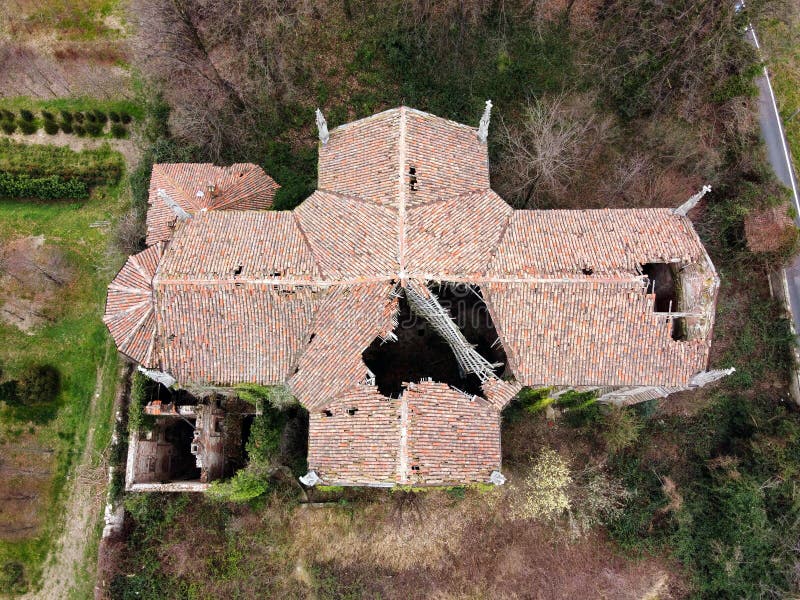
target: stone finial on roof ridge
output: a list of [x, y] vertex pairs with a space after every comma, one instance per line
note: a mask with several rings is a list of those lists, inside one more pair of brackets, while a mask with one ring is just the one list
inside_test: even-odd
[[700, 191], [688, 199], [685, 203], [673, 210], [673, 213], [677, 215], [686, 216], [691, 209], [695, 207], [702, 197], [713, 189], [710, 185], [704, 185]]
[[323, 145], [327, 143], [329, 139], [329, 133], [326, 120], [323, 114], [318, 107], [315, 112], [316, 120], [318, 131], [319, 139]]
[[485, 109], [479, 123], [478, 134], [478, 138], [482, 143], [486, 143], [488, 138], [488, 130], [490, 121], [491, 109], [493, 105], [490, 99], [485, 102]]

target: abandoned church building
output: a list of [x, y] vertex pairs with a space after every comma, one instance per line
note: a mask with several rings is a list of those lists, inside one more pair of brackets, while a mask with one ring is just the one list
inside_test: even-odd
[[[523, 386], [596, 389], [602, 401], [625, 404], [699, 386], [724, 374], [706, 371], [719, 279], [686, 213], [703, 192], [678, 209], [515, 210], [491, 190], [486, 140], [489, 104], [477, 129], [402, 106], [329, 130], [320, 112], [318, 189], [293, 211], [269, 210], [278, 185], [255, 165], [158, 164], [153, 167], [147, 223], [147, 249], [129, 258], [110, 286], [104, 319], [120, 351], [165, 385], [229, 388], [241, 383], [285, 384], [309, 413], [307, 485], [438, 485], [477, 482], [501, 483], [500, 412]], [[156, 483], [183, 478], [197, 489], [223, 473], [212, 447], [225, 447], [225, 406], [149, 406], [162, 424], [130, 447], [128, 489], [159, 489]], [[168, 458], [178, 443], [193, 449], [170, 469]]]

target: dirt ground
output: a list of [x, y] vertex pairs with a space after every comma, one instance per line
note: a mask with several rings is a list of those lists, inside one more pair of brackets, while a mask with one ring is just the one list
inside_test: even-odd
[[[4, 0], [0, 5], [0, 92], [5, 97], [26, 96], [43, 99], [86, 96], [101, 98], [118, 98], [130, 95], [130, 72], [126, 66], [128, 50], [126, 44], [124, 27], [115, 16], [89, 18], [98, 3], [92, 0], [71, 0], [67, 2], [55, 2], [24, 0]], [[76, 25], [86, 28], [87, 20], [93, 24], [89, 32]]]
[[7, 138], [17, 142], [48, 145], [65, 146], [75, 151], [97, 148], [105, 144], [109, 145], [112, 149], [121, 153], [125, 159], [129, 170], [135, 168], [139, 158], [140, 152], [134, 140], [128, 139], [88, 138], [65, 133], [61, 131], [54, 135], [49, 135], [42, 130], [28, 136], [20, 133], [9, 135], [0, 133], [0, 138]]
[[[45, 566], [40, 590], [20, 597], [25, 600], [61, 600], [66, 598], [74, 583], [75, 574], [85, 557], [87, 545], [103, 508], [106, 486], [106, 470], [102, 462], [96, 467], [92, 466], [94, 442], [94, 427], [89, 427], [83, 452], [78, 462], [75, 474], [68, 482], [66, 494], [67, 500], [62, 510], [65, 520], [65, 524], [61, 533], [51, 552], [49, 561]], [[98, 400], [103, 392], [102, 364], [97, 369], [96, 387], [91, 399], [88, 420], [93, 423], [97, 420]], [[106, 348], [106, 360], [110, 359], [110, 353], [115, 351], [110, 342]]]
[[74, 278], [74, 272], [62, 251], [53, 245], [47, 244], [44, 236], [18, 238], [0, 246], [0, 319], [27, 333], [32, 333], [35, 328], [45, 323], [54, 321], [57, 309], [54, 302], [60, 291], [71, 283]]
[[7, 541], [18, 541], [34, 537], [40, 533], [42, 524], [47, 511], [46, 506], [49, 501], [49, 491], [56, 461], [53, 448], [40, 444], [35, 434], [26, 433], [10, 441], [0, 444], [0, 539]]

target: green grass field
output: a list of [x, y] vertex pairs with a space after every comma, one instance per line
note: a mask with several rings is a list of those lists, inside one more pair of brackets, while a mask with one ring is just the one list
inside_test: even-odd
[[[39, 528], [27, 539], [9, 541], [0, 539], [0, 568], [12, 562], [24, 566], [26, 583], [34, 583], [41, 573], [42, 564], [57, 534], [68, 476], [82, 452], [89, 428], [94, 426], [93, 464], [99, 464], [100, 456], [110, 439], [113, 422], [112, 409], [118, 365], [118, 356], [101, 320], [107, 284], [121, 263], [122, 257], [108, 250], [111, 227], [89, 227], [97, 221], [113, 221], [120, 208], [122, 184], [95, 188], [89, 200], [81, 202], [0, 201], [0, 245], [21, 237], [45, 236], [46, 244], [51, 244], [60, 250], [73, 270], [74, 278], [55, 301], [53, 321], [26, 333], [11, 325], [0, 322], [0, 361], [6, 378], [14, 378], [26, 362], [45, 363], [56, 366], [61, 373], [62, 385], [55, 418], [43, 424], [34, 424], [10, 418], [7, 410], [0, 411], [0, 443], [7, 448], [23, 441], [54, 450], [53, 476], [41, 490], [47, 497]], [[90, 414], [90, 403], [98, 378], [102, 378], [102, 395], [98, 400], [94, 414]]]

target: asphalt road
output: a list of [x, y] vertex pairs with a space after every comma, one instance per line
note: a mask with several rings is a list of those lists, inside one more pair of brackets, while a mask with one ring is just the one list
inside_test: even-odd
[[[797, 181], [793, 169], [788, 148], [767, 69], [765, 66], [762, 75], [756, 79], [756, 84], [759, 90], [759, 120], [768, 160], [778, 178], [792, 193], [792, 199], [797, 215], [795, 221], [800, 227], [800, 201], [798, 194]], [[791, 264], [784, 269], [787, 283], [789, 300], [795, 332], [800, 332], [800, 254], [793, 259]], [[747, 32], [747, 39], [760, 51], [760, 45], [754, 29], [750, 26]]]

